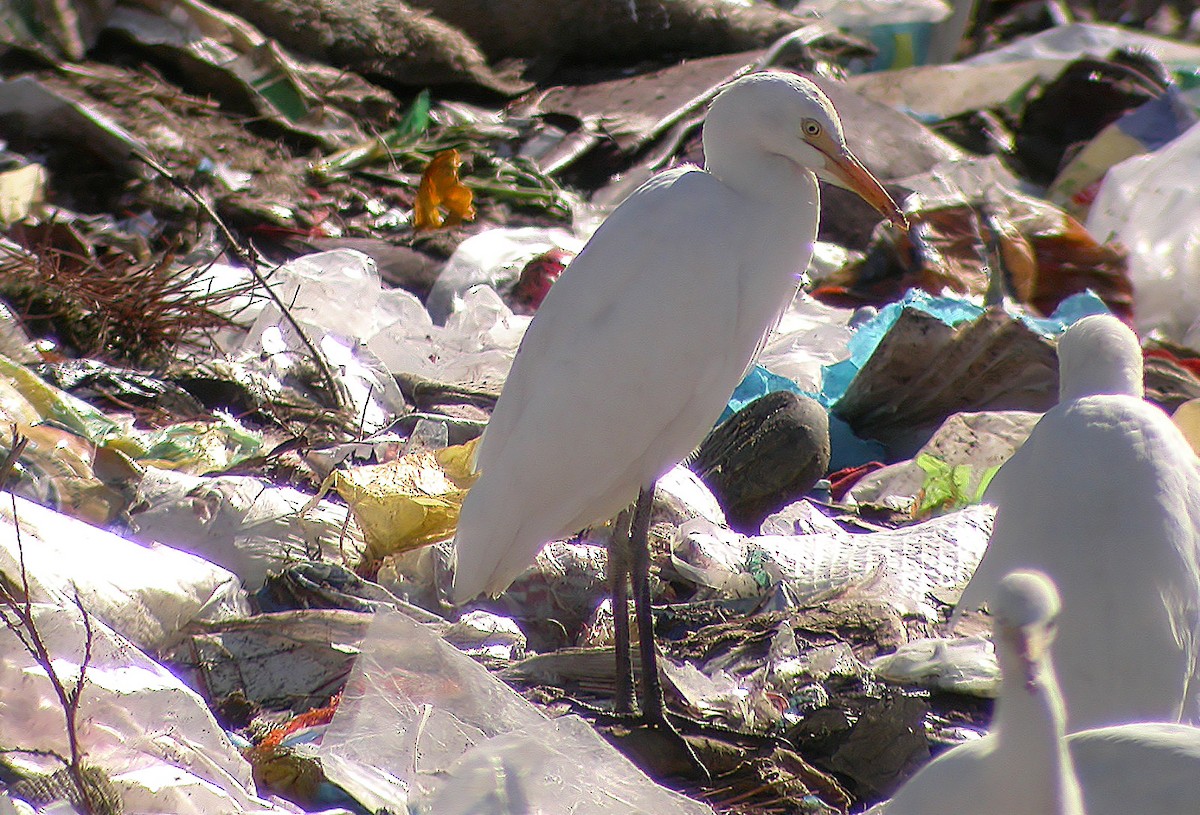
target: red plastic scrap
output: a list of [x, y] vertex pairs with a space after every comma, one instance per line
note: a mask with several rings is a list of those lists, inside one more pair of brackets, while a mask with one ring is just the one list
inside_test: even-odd
[[884, 463], [877, 461], [872, 461], [865, 464], [844, 468], [833, 473], [829, 476], [831, 498], [835, 501], [841, 501], [848, 491], [860, 480], [868, 474], [884, 467]]

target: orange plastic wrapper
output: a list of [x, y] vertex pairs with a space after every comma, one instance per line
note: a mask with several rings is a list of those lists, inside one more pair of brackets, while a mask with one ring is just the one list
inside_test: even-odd
[[459, 181], [458, 173], [461, 163], [457, 149], [450, 149], [437, 154], [431, 161], [423, 175], [414, 205], [413, 226], [416, 231], [427, 231], [439, 228], [459, 225], [465, 220], [474, 220], [473, 193]]

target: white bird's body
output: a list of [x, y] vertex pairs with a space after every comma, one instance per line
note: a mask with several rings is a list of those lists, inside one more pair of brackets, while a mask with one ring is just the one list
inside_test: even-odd
[[984, 556], [959, 603], [959, 609], [982, 606], [1002, 576], [1013, 569], [1034, 568], [1046, 572], [1058, 585], [1064, 604], [1056, 663], [1068, 705], [1068, 731], [1127, 722], [1192, 720], [1196, 713], [1197, 627], [1200, 623], [1200, 476], [1195, 455], [1168, 416], [1142, 398], [1141, 355], [1136, 335], [1113, 317], [1089, 317], [1071, 327], [1060, 342], [1060, 403], [1043, 417], [1022, 447], [997, 473], [983, 499], [997, 507], [993, 533]]
[[996, 702], [991, 731], [983, 738], [950, 749], [919, 770], [890, 800], [869, 811], [876, 815], [1083, 815], [1082, 799], [1064, 737], [1064, 711], [1048, 650], [1059, 605], [1052, 583], [1041, 574], [1017, 572], [1005, 579], [993, 609], [996, 653], [1001, 672], [1001, 687]]
[[[543, 544], [611, 518], [695, 448], [713, 425], [765, 337], [791, 299], [811, 257], [817, 229], [818, 187], [814, 174], [831, 160], [857, 184], [870, 175], [848, 153], [833, 107], [813, 84], [792, 75], [769, 72], [742, 78], [717, 97], [705, 125], [706, 167], [669, 170], [646, 182], [610, 215], [551, 289], [526, 333], [476, 456], [480, 476], [463, 505], [456, 537], [456, 568], [451, 599], [460, 603], [482, 593], [499, 594], [530, 564]], [[877, 192], [902, 219], [876, 181]], [[827, 144], [836, 161], [819, 151]]]
[[[632, 502], [638, 493], [690, 453], [717, 420], [763, 336], [790, 299], [811, 255], [815, 223], [797, 223], [795, 212], [818, 204], [815, 179], [797, 179], [794, 201], [758, 202], [741, 196], [704, 171], [683, 168], [657, 177], [638, 190], [611, 215], [547, 295], [521, 346], [478, 451], [477, 466], [484, 475], [472, 490], [460, 516], [455, 594], [464, 597], [501, 591], [532, 562], [542, 544], [611, 518]], [[598, 308], [597, 296], [621, 296], [640, 308]], [[622, 241], [626, 263], [618, 266], [609, 261], [611, 241]], [[727, 227], [696, 237], [692, 225], [721, 220]], [[580, 340], [585, 338], [587, 359], [580, 359]]]
[[867, 811], [869, 815], [1080, 815], [1194, 815], [1200, 801], [1200, 728], [1170, 723], [1136, 723], [1092, 729], [1064, 736], [1065, 710], [1073, 704], [1069, 696], [1064, 699], [1053, 669], [1049, 645], [1061, 640], [1054, 630], [1060, 603], [1052, 581], [1040, 572], [1016, 572], [1006, 577], [1000, 588], [1009, 595], [997, 601], [994, 639], [1003, 677], [991, 733], [979, 740], [955, 747], [932, 761], [904, 785], [892, 799]]

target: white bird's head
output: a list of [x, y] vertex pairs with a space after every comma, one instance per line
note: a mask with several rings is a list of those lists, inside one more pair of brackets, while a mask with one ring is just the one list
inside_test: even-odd
[[1026, 685], [1032, 687], [1037, 680], [1054, 638], [1056, 621], [1061, 609], [1061, 601], [1057, 588], [1049, 577], [1040, 571], [1028, 570], [1010, 572], [999, 584], [991, 610], [994, 620], [998, 648], [1007, 648], [1020, 664]]
[[1085, 317], [1068, 328], [1060, 338], [1057, 349], [1059, 364], [1059, 397], [1061, 402], [1099, 394], [1123, 394], [1142, 398], [1144, 394], [1143, 372], [1144, 364], [1140, 344], [1135, 333], [1115, 316], [1105, 314]]
[[714, 100], [704, 126], [704, 145], [707, 167], [729, 183], [750, 160], [759, 157], [781, 158], [827, 182], [854, 192], [899, 227], [907, 229], [907, 219], [880, 183], [857, 159], [847, 145], [840, 118], [831, 101], [814, 83], [798, 75], [776, 71], [764, 71], [745, 76], [729, 84]]

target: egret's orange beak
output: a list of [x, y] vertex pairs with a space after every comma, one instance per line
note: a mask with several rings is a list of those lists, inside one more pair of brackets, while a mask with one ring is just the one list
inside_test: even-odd
[[836, 152], [821, 150], [826, 160], [825, 171], [843, 187], [857, 194], [899, 228], [908, 231], [909, 225], [906, 217], [880, 183], [849, 150], [840, 150]]

